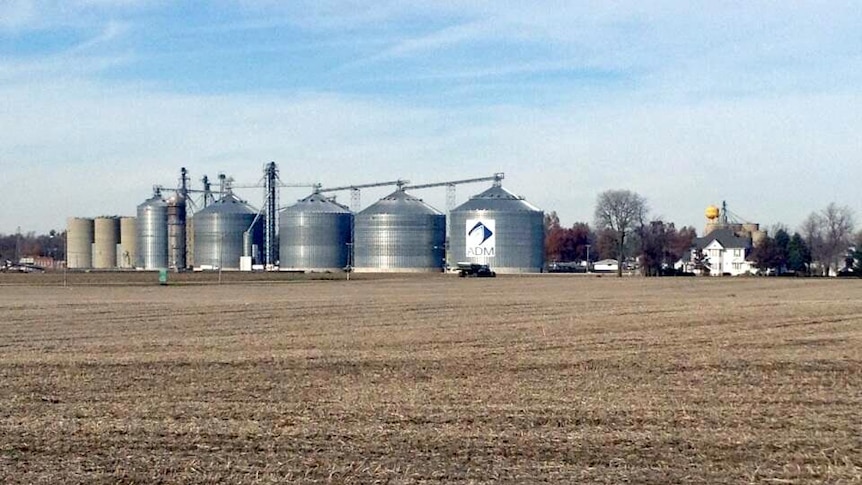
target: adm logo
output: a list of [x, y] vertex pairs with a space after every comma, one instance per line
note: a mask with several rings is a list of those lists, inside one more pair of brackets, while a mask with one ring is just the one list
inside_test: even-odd
[[496, 249], [495, 222], [493, 219], [467, 219], [465, 227], [466, 235], [466, 257], [494, 257]]

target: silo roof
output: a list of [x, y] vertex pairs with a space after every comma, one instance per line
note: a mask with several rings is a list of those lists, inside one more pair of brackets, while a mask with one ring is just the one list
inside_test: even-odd
[[299, 212], [328, 213], [350, 213], [351, 211], [346, 207], [333, 201], [320, 193], [316, 192], [299, 201], [295, 204], [283, 210], [290, 213]]
[[154, 195], [154, 196], [146, 200], [138, 206], [140, 207], [155, 206], [166, 206], [167, 204], [163, 198], [159, 195]]
[[227, 193], [220, 199], [202, 210], [198, 211], [196, 215], [215, 213], [226, 214], [256, 214], [258, 211], [244, 201], [240, 199], [232, 193]]
[[495, 185], [479, 194], [472, 196], [468, 201], [454, 209], [454, 211], [488, 210], [492, 211], [525, 212], [541, 212], [541, 210], [528, 202], [523, 197], [518, 196], [498, 185]]
[[360, 212], [361, 215], [387, 214], [406, 214], [429, 215], [442, 215], [442, 213], [432, 207], [419, 198], [413, 196], [400, 189], [392, 193]]

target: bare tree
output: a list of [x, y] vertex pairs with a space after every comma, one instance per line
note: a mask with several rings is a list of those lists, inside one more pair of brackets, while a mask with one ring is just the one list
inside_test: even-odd
[[802, 223], [799, 231], [805, 243], [808, 247], [810, 252], [812, 261], [818, 263], [822, 272], [823, 263], [823, 232], [824, 223], [822, 217], [817, 212], [812, 212]]
[[854, 215], [851, 209], [845, 206], [840, 206], [831, 202], [826, 208], [819, 212], [813, 212], [805, 219], [800, 227], [800, 232], [811, 252], [812, 259], [817, 263], [823, 275], [829, 275], [830, 268], [837, 272], [839, 263], [843, 258], [849, 247], [853, 242]]
[[599, 194], [595, 210], [595, 223], [598, 230], [605, 229], [610, 230], [614, 236], [617, 250], [618, 276], [622, 276], [623, 263], [625, 259], [625, 246], [627, 237], [643, 226], [647, 210], [646, 199], [638, 194], [628, 190], [609, 190]]
[[788, 225], [781, 222], [776, 222], [770, 226], [768, 230], [768, 234], [776, 235], [779, 231], [783, 231], [788, 234], [792, 234], [792, 232]]
[[833, 202], [828, 205], [822, 212], [823, 228], [823, 237], [824, 255], [829, 268], [832, 268], [836, 273], [839, 269], [839, 263], [844, 260], [849, 247], [852, 245], [852, 241], [854, 226], [854, 215], [852, 210], [846, 206], [839, 206]]

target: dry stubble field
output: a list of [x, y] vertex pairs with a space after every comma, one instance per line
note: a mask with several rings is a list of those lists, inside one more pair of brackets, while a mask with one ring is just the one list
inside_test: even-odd
[[346, 281], [256, 282], [212, 285], [117, 285], [29, 286], [27, 276], [0, 280], [0, 398], [0, 480], [4, 483], [264, 483], [279, 482], [394, 483], [535, 483], [859, 483], [862, 472], [862, 281], [765, 279], [625, 279], [581, 277], [503, 277], [492, 280], [433, 277]]

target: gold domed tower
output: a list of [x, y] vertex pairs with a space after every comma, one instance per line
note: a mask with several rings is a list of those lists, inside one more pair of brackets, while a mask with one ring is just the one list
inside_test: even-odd
[[722, 226], [719, 220], [721, 213], [721, 209], [714, 205], [709, 205], [705, 210], [705, 216], [707, 219], [706, 228], [705, 226], [704, 236], [709, 234]]
[[705, 215], [708, 220], [712, 221], [718, 218], [720, 214], [720, 210], [717, 206], [713, 205], [711, 205], [707, 207], [705, 211]]

